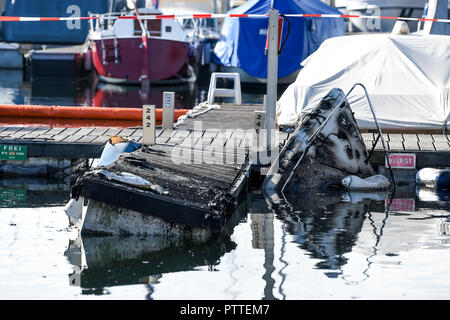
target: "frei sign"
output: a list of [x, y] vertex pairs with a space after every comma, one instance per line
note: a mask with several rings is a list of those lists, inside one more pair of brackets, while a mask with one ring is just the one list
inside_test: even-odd
[[15, 145], [0, 145], [0, 159], [3, 160], [27, 160], [27, 146]]

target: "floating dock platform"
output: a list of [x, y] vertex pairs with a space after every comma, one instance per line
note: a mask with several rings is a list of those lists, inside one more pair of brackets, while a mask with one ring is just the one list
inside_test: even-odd
[[65, 46], [51, 47], [43, 49], [31, 51], [25, 55], [26, 67], [30, 69], [28, 72], [32, 80], [32, 81], [41, 80], [75, 80], [79, 78], [87, 76], [87, 71], [85, 63], [85, 54], [83, 53], [84, 45], [74, 45], [70, 46]]
[[[255, 111], [263, 111], [263, 105], [231, 105], [224, 104], [217, 108], [204, 107], [196, 110], [197, 114], [195, 118], [187, 118], [173, 129], [156, 129], [156, 144], [147, 146], [128, 154], [124, 154], [116, 161], [104, 168], [110, 172], [123, 172], [139, 176], [161, 187], [164, 192], [158, 193], [106, 179], [100, 175], [84, 175], [81, 183], [72, 187], [72, 197], [83, 196], [98, 202], [141, 213], [171, 223], [181, 223], [192, 227], [218, 229], [224, 228], [238, 204], [238, 199], [247, 189], [249, 182], [264, 173], [260, 164], [249, 161], [249, 157], [254, 150], [248, 133], [254, 131]], [[7, 149], [15, 146], [26, 151], [26, 157], [31, 158], [48, 157], [66, 159], [99, 158], [105, 144], [111, 136], [119, 136], [139, 142], [143, 139], [143, 127], [125, 128], [86, 128], [2, 127], [0, 131], [0, 148]], [[409, 170], [409, 177], [422, 167], [449, 167], [450, 151], [450, 136], [445, 134], [384, 134], [389, 153], [402, 154], [413, 154], [415, 158], [413, 170]], [[380, 170], [385, 167], [385, 154], [379, 140], [371, 157], [372, 166]], [[378, 135], [371, 133], [362, 133], [363, 138], [368, 150], [372, 147]], [[278, 131], [278, 140], [281, 148], [288, 139], [291, 133]], [[146, 227], [140, 219], [137, 226]], [[98, 220], [87, 222], [97, 224]], [[26, 163], [22, 157], [22, 163]]]
[[[111, 136], [117, 135], [138, 142], [142, 141], [143, 132], [142, 127], [122, 128], [94, 127], [64, 128], [9, 126], [0, 127], [0, 144], [26, 146], [30, 157], [96, 158], [100, 156], [102, 148]], [[213, 109], [192, 119], [187, 119], [184, 123], [173, 130], [156, 128], [156, 143], [160, 145], [184, 145], [191, 144], [195, 147], [220, 145], [226, 146], [229, 141], [233, 141], [236, 146], [245, 146], [245, 135], [237, 136], [227, 136], [219, 135], [219, 132], [253, 129], [254, 111], [263, 109], [262, 105], [225, 105], [218, 109]], [[412, 153], [416, 155], [418, 168], [430, 166], [450, 166], [450, 134], [416, 134], [386, 133], [384, 136], [389, 153]], [[380, 140], [378, 141], [371, 159], [373, 166], [384, 165], [384, 154]], [[376, 133], [362, 133], [365, 144], [369, 150], [376, 140]], [[289, 138], [289, 133], [279, 131], [279, 142], [282, 143]], [[195, 131], [194, 120], [203, 122], [200, 132]]]

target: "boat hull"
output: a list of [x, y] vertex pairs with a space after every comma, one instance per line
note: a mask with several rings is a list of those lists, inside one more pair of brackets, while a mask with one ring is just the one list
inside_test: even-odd
[[161, 236], [193, 238], [201, 241], [205, 241], [212, 236], [211, 230], [199, 227], [192, 227], [187, 225], [164, 221], [164, 220], [153, 215], [146, 215], [139, 212], [111, 205], [93, 200], [89, 200], [89, 203], [86, 212], [82, 229], [82, 234], [86, 234], [129, 235], [134, 234], [152, 236]]
[[195, 77], [188, 63], [189, 47], [189, 43], [185, 42], [147, 37], [147, 48], [143, 47], [141, 37], [130, 37], [128, 38], [93, 40], [91, 46], [93, 63], [100, 80], [112, 83], [118, 83], [139, 84], [147, 76], [151, 83], [159, 82], [163, 83], [165, 82], [170, 83], [195, 81]]
[[296, 130], [290, 136], [268, 173], [263, 184], [265, 195], [274, 202], [279, 200], [278, 194], [283, 193], [284, 189], [289, 193], [297, 195], [307, 189], [314, 189], [326, 192], [331, 186], [339, 186], [343, 179], [350, 175], [356, 175], [362, 178], [366, 178], [374, 175], [374, 170], [369, 160], [369, 154], [349, 104], [342, 90], [335, 88], [330, 91], [321, 101], [313, 111], [303, 117]]

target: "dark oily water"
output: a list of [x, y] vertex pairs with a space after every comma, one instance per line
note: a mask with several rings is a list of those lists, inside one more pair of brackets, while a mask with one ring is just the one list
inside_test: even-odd
[[[163, 92], [168, 91], [175, 92], [175, 108], [191, 109], [198, 104], [207, 100], [210, 76], [208, 72], [203, 73], [196, 83], [167, 86], [156, 85], [144, 90], [140, 86], [132, 85], [117, 85], [100, 82], [96, 76], [92, 74], [87, 78], [70, 81], [24, 81], [23, 70], [5, 69], [0, 69], [0, 104], [19, 104], [42, 105], [73, 106], [118, 107], [124, 107], [139, 108], [146, 104], [151, 104], [162, 107]], [[242, 84], [242, 99], [244, 103], [262, 103], [266, 88], [265, 85]], [[232, 83], [218, 82], [218, 86], [231, 87]], [[278, 96], [280, 97], [286, 86], [279, 86]], [[218, 98], [223, 100], [228, 98]]]
[[190, 109], [197, 104], [207, 99], [207, 94], [208, 84], [198, 83], [189, 85], [169, 86], [152, 86], [148, 90], [144, 90], [139, 86], [123, 86], [99, 82], [97, 78], [93, 75], [88, 78], [78, 79], [71, 81], [66, 80], [60, 81], [56, 80], [42, 81], [23, 81], [23, 70], [0, 70], [0, 104], [21, 104], [42, 105], [75, 106], [116, 107], [125, 107], [138, 108], [145, 104], [153, 104], [161, 108], [163, 93], [165, 91], [176, 91], [175, 107]]

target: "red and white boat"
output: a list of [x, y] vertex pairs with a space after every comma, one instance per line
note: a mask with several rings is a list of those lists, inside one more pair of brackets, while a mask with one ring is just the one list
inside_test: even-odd
[[137, 19], [117, 18], [119, 17], [136, 16], [136, 9], [125, 15], [122, 13], [118, 14], [110, 13], [102, 15], [94, 15], [100, 19], [91, 20], [89, 37], [92, 61], [100, 80], [111, 83], [136, 84], [150, 83], [155, 84], [171, 84], [192, 82], [197, 79], [192, 65], [195, 61], [195, 56], [191, 54], [193, 42], [192, 33], [187, 29], [176, 19], [148, 20], [140, 18], [146, 15], [161, 15], [162, 11], [153, 8], [138, 8]]

